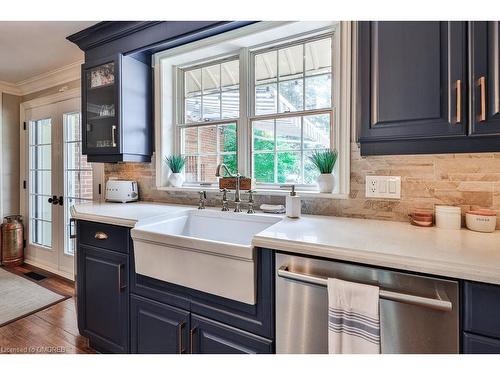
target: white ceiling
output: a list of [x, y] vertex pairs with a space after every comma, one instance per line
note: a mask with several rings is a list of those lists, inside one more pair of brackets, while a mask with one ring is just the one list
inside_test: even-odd
[[74, 22], [60, 21], [0, 21], [0, 81], [16, 83], [46, 72], [52, 71], [75, 62], [83, 60], [83, 52], [74, 44], [66, 40], [67, 36], [86, 28], [96, 23], [95, 21], [78, 21]]

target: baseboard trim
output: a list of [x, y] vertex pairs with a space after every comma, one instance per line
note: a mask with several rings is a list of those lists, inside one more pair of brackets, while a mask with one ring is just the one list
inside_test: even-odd
[[68, 280], [73, 282], [74, 281], [74, 275], [65, 271], [57, 270], [51, 267], [41, 263], [35, 261], [31, 259], [25, 258], [24, 262], [30, 265], [41, 269]]

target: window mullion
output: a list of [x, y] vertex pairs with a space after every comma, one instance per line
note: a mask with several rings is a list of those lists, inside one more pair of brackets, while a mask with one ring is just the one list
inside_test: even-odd
[[280, 80], [279, 76], [280, 72], [279, 65], [279, 49], [276, 49], [276, 64], [277, 62], [276, 69], [276, 113], [280, 113]]
[[249, 93], [253, 86], [253, 81], [251, 78], [250, 69], [251, 65], [249, 52], [247, 48], [241, 48], [239, 56], [239, 88], [240, 104], [239, 109], [240, 115], [239, 120], [237, 123], [237, 151], [236, 149], [237, 164], [240, 174], [248, 176], [253, 172], [252, 167], [251, 144], [251, 135], [249, 117], [251, 110], [252, 95]]
[[276, 119], [272, 122], [274, 123], [273, 127], [274, 125], [274, 183], [278, 183], [278, 173], [277, 168], [278, 164], [277, 145], [277, 132]]
[[200, 72], [200, 122], [204, 120], [204, 95], [203, 74], [203, 70], [201, 67]]
[[303, 58], [303, 78], [302, 76], [303, 84], [303, 89], [302, 87], [303, 95], [303, 107], [302, 107], [305, 112], [306, 108], [306, 46], [305, 42], [302, 46]]
[[222, 64], [223, 63], [219, 64], [219, 110], [220, 116], [219, 114], [219, 119], [223, 120], [222, 107]]
[[223, 157], [221, 160], [220, 145], [220, 139], [219, 135], [220, 127], [218, 123], [215, 128], [216, 138], [216, 161], [217, 165], [218, 165], [223, 162]]
[[301, 166], [299, 182], [303, 184], [304, 184], [305, 166], [304, 147], [304, 118], [302, 115], [301, 120], [301, 145], [300, 149], [301, 155]]
[[201, 156], [201, 151], [200, 132], [200, 127], [197, 127], [197, 158], [196, 156], [197, 163], [196, 180], [197, 182], [201, 182], [201, 160], [200, 162]]

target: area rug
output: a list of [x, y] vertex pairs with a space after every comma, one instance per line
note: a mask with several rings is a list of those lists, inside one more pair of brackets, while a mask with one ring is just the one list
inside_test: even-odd
[[0, 327], [21, 318], [50, 306], [67, 298], [49, 290], [23, 277], [0, 268]]

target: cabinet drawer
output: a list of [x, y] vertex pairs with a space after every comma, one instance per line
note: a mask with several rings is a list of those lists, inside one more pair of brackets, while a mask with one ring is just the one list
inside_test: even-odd
[[129, 252], [129, 228], [118, 226], [85, 221], [78, 221], [77, 235], [79, 243], [93, 246], [128, 254]]
[[500, 354], [500, 340], [498, 340], [469, 333], [465, 332], [463, 335], [463, 352], [466, 354]]
[[496, 338], [500, 338], [500, 321], [498, 317], [500, 316], [500, 286], [474, 282], [464, 282], [464, 330], [470, 332], [481, 334]]

